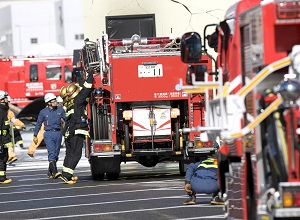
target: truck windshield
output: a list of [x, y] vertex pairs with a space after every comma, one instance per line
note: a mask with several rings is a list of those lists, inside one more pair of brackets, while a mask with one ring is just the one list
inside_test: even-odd
[[49, 65], [47, 66], [46, 67], [46, 79], [49, 80], [60, 80], [62, 76], [62, 70], [61, 66], [57, 65]]
[[64, 67], [65, 73], [65, 82], [70, 83], [72, 82], [72, 73], [69, 68], [70, 67], [66, 66]]

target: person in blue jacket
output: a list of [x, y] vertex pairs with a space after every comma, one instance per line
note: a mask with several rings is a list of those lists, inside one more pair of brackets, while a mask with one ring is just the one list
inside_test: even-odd
[[220, 199], [218, 195], [219, 190], [218, 181], [218, 176], [217, 172], [218, 166], [215, 160], [212, 156], [208, 156], [207, 158], [201, 161], [194, 163], [190, 163], [187, 168], [185, 179], [185, 190], [190, 198], [182, 204], [187, 205], [192, 205], [196, 204], [196, 193], [212, 194], [211, 204], [220, 205], [224, 204], [223, 200]]
[[44, 140], [48, 153], [49, 168], [48, 169], [48, 178], [57, 178], [62, 174], [57, 171], [57, 167], [56, 163], [59, 155], [62, 139], [61, 125], [64, 124], [66, 117], [65, 110], [61, 106], [57, 106], [57, 102], [56, 97], [53, 93], [48, 93], [44, 96], [44, 100], [46, 104], [46, 107], [40, 111], [34, 131], [34, 136], [33, 140], [36, 145], [38, 141], [37, 135], [43, 123], [44, 123]]

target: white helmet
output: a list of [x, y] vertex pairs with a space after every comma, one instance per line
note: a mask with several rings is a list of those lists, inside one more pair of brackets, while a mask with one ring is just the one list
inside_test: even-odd
[[8, 94], [7, 92], [0, 90], [0, 100], [1, 100], [5, 98], [7, 98]]
[[58, 97], [57, 95], [56, 100], [58, 103], [63, 103], [63, 99], [59, 96]]
[[48, 93], [44, 96], [44, 100], [46, 104], [47, 103], [52, 100], [56, 99], [56, 96], [52, 93]]
[[9, 96], [7, 96], [8, 102], [11, 102], [11, 97]]

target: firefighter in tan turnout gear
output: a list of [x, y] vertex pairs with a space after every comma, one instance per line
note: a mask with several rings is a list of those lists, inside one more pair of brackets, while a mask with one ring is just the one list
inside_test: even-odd
[[82, 81], [79, 86], [75, 84], [70, 84], [66, 87], [62, 87], [59, 95], [63, 98], [66, 109], [66, 122], [64, 132], [65, 141], [66, 149], [66, 155], [64, 160], [61, 178], [64, 182], [68, 184], [75, 184], [78, 178], [77, 176], [73, 176], [75, 167], [76, 167], [82, 155], [82, 150], [83, 144], [85, 140], [89, 135], [88, 129], [87, 114], [86, 107], [88, 103], [88, 98], [92, 89], [94, 78], [93, 80], [93, 76], [94, 70], [90, 69], [88, 73], [87, 79]]

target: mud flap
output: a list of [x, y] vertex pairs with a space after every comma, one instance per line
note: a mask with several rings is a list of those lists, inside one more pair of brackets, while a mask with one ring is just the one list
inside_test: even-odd
[[120, 162], [121, 164], [120, 156], [108, 157], [101, 157], [94, 156], [90, 157], [90, 163], [92, 174], [92, 176], [94, 172], [94, 174], [107, 173], [120, 173]]

